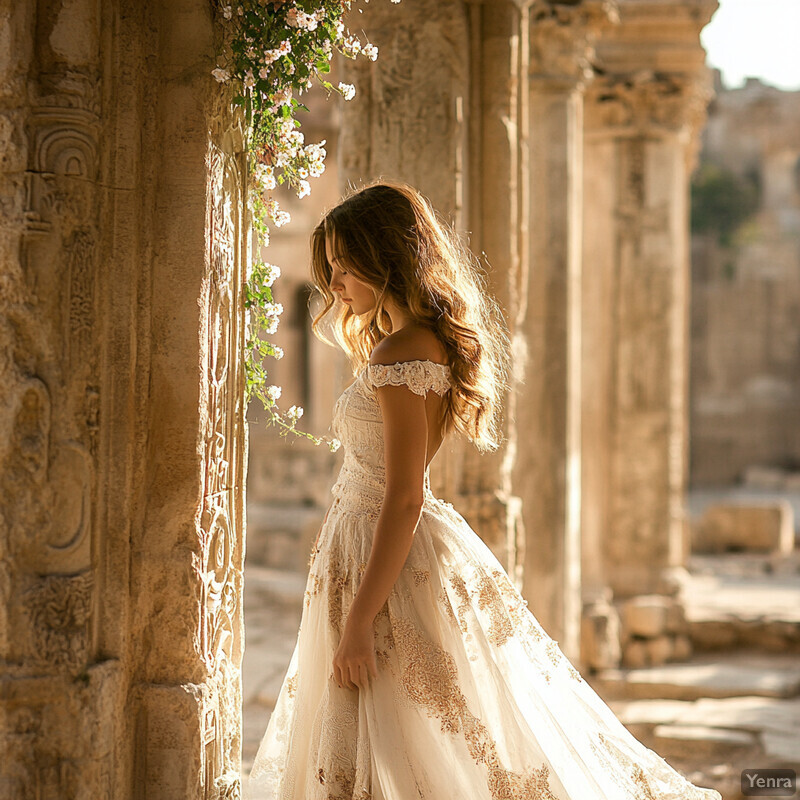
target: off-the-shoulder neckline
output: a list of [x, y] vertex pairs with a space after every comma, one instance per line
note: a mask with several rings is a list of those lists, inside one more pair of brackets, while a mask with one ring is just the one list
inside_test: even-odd
[[361, 371], [363, 373], [367, 371], [369, 367], [388, 367], [395, 366], [399, 364], [416, 363], [429, 363], [435, 366], [450, 369], [450, 365], [443, 363], [433, 361], [429, 359], [410, 359], [405, 361], [398, 361], [391, 364], [371, 364], [369, 363], [364, 366]]

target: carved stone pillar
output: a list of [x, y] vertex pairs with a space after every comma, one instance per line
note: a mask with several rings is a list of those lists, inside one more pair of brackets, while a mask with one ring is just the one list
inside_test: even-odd
[[604, 75], [588, 91], [586, 120], [586, 235], [584, 246], [587, 273], [585, 318], [594, 340], [586, 350], [585, 374], [592, 387], [585, 399], [590, 482], [585, 527], [595, 546], [591, 558], [596, 583], [608, 582], [618, 599], [644, 593], [675, 593], [670, 568], [685, 563], [685, 490], [687, 462], [688, 290], [688, 179], [709, 92], [699, 34], [717, 6], [716, 0], [695, 0], [683, 3], [628, 0], [621, 7], [621, 22], [596, 48]]
[[516, 410], [519, 441], [512, 485], [521, 499], [526, 538], [524, 560], [524, 591], [537, 618], [570, 658], [578, 659], [581, 609], [580, 551], [581, 466], [580, 415], [582, 168], [583, 91], [592, 74], [591, 63], [594, 39], [615, 14], [613, 3], [588, 1], [580, 3], [534, 2], [527, 11], [523, 45], [529, 49], [527, 92], [528, 102], [525, 119], [529, 164], [522, 178], [527, 185], [529, 243], [522, 289], [524, 308], [519, 321], [528, 348], [521, 369]]
[[0, 64], [2, 90], [0, 199], [4, 213], [0, 291], [0, 748], [0, 796], [9, 800], [67, 798], [179, 800], [236, 796], [240, 743], [241, 577], [247, 444], [242, 402], [242, 268], [249, 250], [244, 213], [242, 136], [210, 72], [213, 44], [208, 5], [201, 0], [176, 4], [80, 1], [69, 3], [10, 3], [8, 51]]

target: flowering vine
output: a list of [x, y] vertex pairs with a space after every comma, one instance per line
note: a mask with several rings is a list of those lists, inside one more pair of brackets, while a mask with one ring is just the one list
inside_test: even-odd
[[278, 227], [290, 222], [290, 216], [272, 195], [278, 185], [289, 184], [301, 199], [311, 193], [310, 179], [321, 176], [325, 168], [325, 142], [306, 144], [296, 112], [309, 109], [299, 99], [317, 82], [329, 93], [338, 92], [347, 101], [355, 96], [355, 86], [341, 82], [335, 85], [327, 79], [334, 50], [351, 59], [361, 56], [375, 62], [379, 48], [349, 32], [342, 17], [350, 10], [354, 0], [241, 0], [235, 4], [212, 0], [222, 34], [213, 76], [221, 83], [233, 87], [233, 102], [242, 107], [246, 122], [248, 174], [247, 192], [253, 225], [258, 237], [257, 258], [248, 266], [244, 292], [246, 326], [245, 403], [257, 396], [270, 416], [268, 422], [279, 426], [283, 437], [290, 432], [310, 438], [317, 445], [326, 440], [334, 453], [341, 444], [335, 437], [319, 436], [295, 429], [304, 408], [293, 405], [285, 414], [276, 407], [282, 387], [269, 383], [264, 357], [283, 358], [283, 350], [264, 338], [276, 332], [283, 305], [274, 301], [272, 287], [281, 272], [278, 266], [261, 260], [261, 248], [269, 244], [270, 223]]

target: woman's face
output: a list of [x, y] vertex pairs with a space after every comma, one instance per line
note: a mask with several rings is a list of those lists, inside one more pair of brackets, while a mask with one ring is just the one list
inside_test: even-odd
[[375, 303], [375, 296], [371, 287], [348, 272], [346, 264], [342, 264], [336, 257], [333, 250], [331, 237], [327, 235], [325, 244], [326, 248], [326, 256], [332, 270], [331, 279], [329, 284], [331, 291], [339, 296], [341, 300], [350, 306], [354, 314], [362, 314], [372, 309]]

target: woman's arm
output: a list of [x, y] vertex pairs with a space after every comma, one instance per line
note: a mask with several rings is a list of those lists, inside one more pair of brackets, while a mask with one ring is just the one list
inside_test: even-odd
[[424, 502], [424, 477], [427, 452], [427, 421], [424, 396], [415, 394], [406, 386], [385, 385], [376, 389], [383, 420], [386, 477], [385, 496], [374, 534], [370, 556], [348, 616], [340, 645], [334, 658], [334, 673], [339, 685], [365, 686], [368, 673], [376, 674], [372, 626], [376, 616], [386, 601], [407, 559]]

